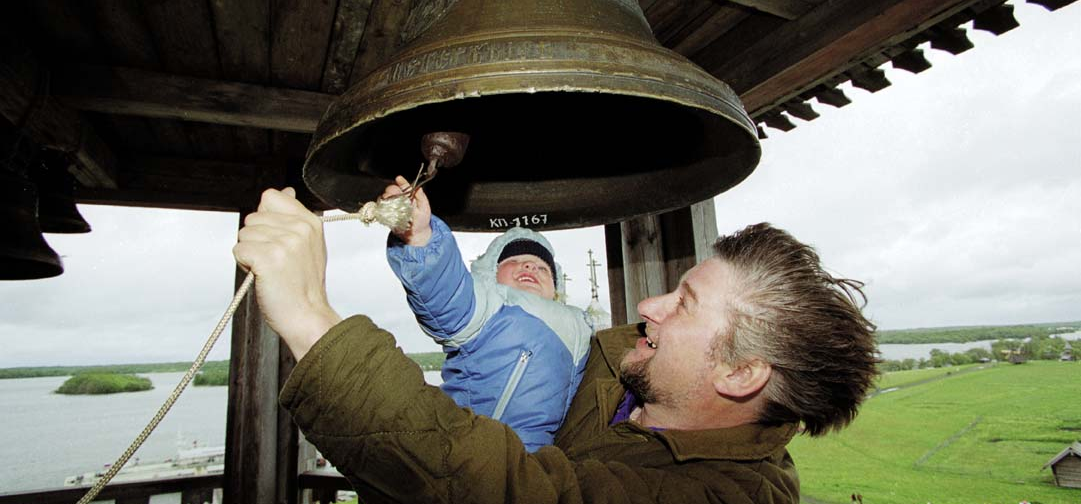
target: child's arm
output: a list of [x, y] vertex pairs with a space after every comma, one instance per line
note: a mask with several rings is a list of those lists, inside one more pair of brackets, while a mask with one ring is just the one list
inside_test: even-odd
[[[392, 233], [388, 240], [387, 249], [388, 262], [406, 291], [409, 304], [422, 328], [440, 343], [445, 342], [459, 333], [468, 324], [474, 313], [476, 301], [472, 278], [468, 273], [455, 240], [448, 226], [436, 217], [432, 216], [429, 204], [422, 188], [414, 194], [412, 222], [409, 229]], [[384, 198], [403, 193], [410, 187], [404, 177], [398, 176], [395, 185], [388, 186], [384, 193]]]

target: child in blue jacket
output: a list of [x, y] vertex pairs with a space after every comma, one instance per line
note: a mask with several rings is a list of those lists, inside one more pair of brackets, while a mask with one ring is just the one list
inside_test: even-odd
[[[495, 239], [468, 272], [450, 228], [432, 213], [422, 189], [415, 193], [413, 216], [410, 229], [389, 235], [387, 249], [388, 262], [406, 290], [408, 302], [422, 329], [445, 349], [446, 357], [442, 370], [442, 388], [457, 404], [500, 421], [514, 429], [530, 452], [551, 443], [579, 384], [589, 348], [592, 325], [585, 311], [555, 301], [561, 275], [550, 244], [541, 234], [524, 228], [512, 228]], [[408, 191], [408, 182], [400, 176], [384, 193], [384, 198]]]

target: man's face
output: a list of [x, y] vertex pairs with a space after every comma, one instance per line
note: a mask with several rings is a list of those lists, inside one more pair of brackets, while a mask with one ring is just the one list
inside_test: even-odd
[[677, 289], [671, 293], [646, 299], [637, 305], [639, 313], [646, 323], [646, 337], [639, 338], [635, 348], [626, 354], [621, 363], [621, 371], [632, 390], [645, 402], [669, 403], [673, 405], [690, 400], [699, 395], [713, 393], [709, 375], [714, 366], [710, 354], [713, 338], [725, 329], [726, 299], [733, 285], [734, 278], [731, 266], [717, 259], [710, 259], [693, 268], [685, 275]]
[[549, 300], [555, 300], [555, 293], [554, 274], [544, 260], [532, 254], [523, 254], [509, 257], [500, 262], [497, 269], [496, 281], [500, 284], [535, 294]]

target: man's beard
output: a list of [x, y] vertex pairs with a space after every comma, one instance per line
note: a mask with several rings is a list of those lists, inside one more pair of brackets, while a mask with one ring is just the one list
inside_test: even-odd
[[652, 358], [651, 357], [644, 360], [621, 364], [620, 368], [621, 374], [621, 379], [626, 388], [633, 393], [641, 404], [662, 402], [667, 398], [667, 394], [662, 391], [657, 390], [651, 379], [648, 365]]

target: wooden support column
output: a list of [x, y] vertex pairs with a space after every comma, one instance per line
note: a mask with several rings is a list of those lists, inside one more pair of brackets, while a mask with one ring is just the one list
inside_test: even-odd
[[[225, 504], [238, 504], [248, 502], [277, 502], [277, 440], [279, 416], [277, 398], [279, 378], [279, 363], [280, 345], [278, 335], [266, 325], [253, 293], [244, 298], [234, 316], [230, 360], [230, 376], [228, 396], [225, 464], [223, 498]], [[237, 268], [236, 286], [242, 283], [247, 273]]]
[[[234, 315], [230, 363], [229, 400], [227, 410], [226, 451], [223, 500], [227, 504], [262, 502], [280, 504], [294, 504], [298, 503], [297, 464], [298, 432], [290, 417], [278, 404], [278, 392], [295, 364], [287, 347], [281, 344], [279, 336], [266, 324], [253, 291], [242, 302]], [[248, 274], [238, 268], [235, 282], [238, 287]], [[240, 211], [240, 227], [249, 211]]]
[[644, 299], [669, 292], [675, 289], [684, 273], [698, 263], [712, 256], [711, 246], [717, 237], [716, 217], [713, 201], [709, 199], [694, 205], [661, 214], [634, 218], [620, 223], [618, 236], [606, 226], [606, 240], [608, 244], [610, 265], [614, 263], [612, 255], [613, 241], [620, 240], [622, 255], [622, 268], [615, 270], [609, 266], [609, 285], [624, 284], [621, 305], [617, 304], [618, 297], [613, 290], [612, 297], [613, 324], [638, 322], [637, 304]]
[[610, 304], [609, 309], [613, 326], [627, 324], [626, 299], [623, 259], [623, 252], [621, 224], [617, 223], [605, 225], [606, 254]]

